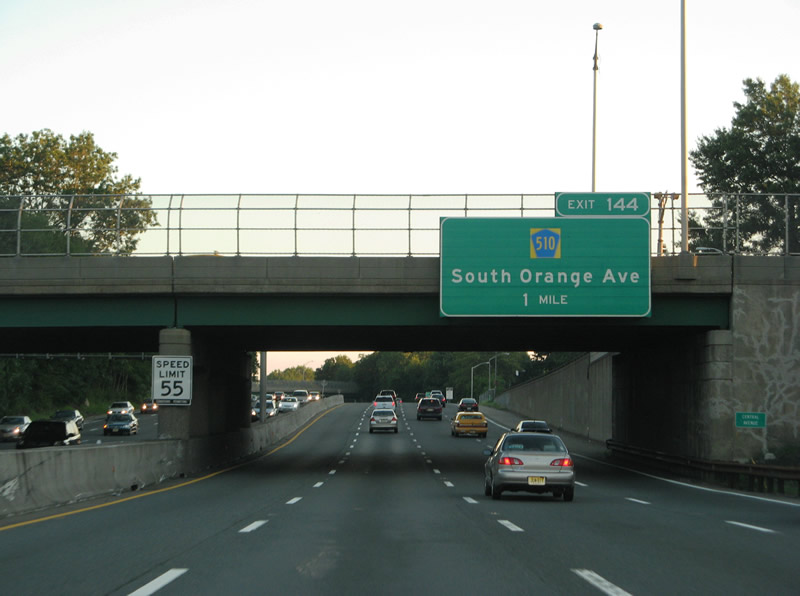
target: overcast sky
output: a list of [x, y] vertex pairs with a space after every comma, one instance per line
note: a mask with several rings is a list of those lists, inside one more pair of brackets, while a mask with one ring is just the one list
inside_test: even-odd
[[[329, 194], [544, 193], [591, 190], [594, 23], [600, 22], [597, 114], [597, 191], [680, 191], [680, 0], [574, 0], [567, 2], [524, 0], [251, 0], [1, 0], [0, 9], [0, 132], [13, 135], [49, 128], [65, 136], [90, 130], [103, 150], [117, 152], [119, 172], [141, 178], [145, 193], [324, 193]], [[734, 101], [742, 101], [742, 79], [759, 77], [769, 83], [782, 72], [800, 81], [800, 48], [798, 44], [799, 0], [687, 0], [688, 145], [731, 122]], [[312, 360], [306, 353], [287, 363], [271, 357], [270, 370]], [[700, 190], [692, 173], [689, 192]]]

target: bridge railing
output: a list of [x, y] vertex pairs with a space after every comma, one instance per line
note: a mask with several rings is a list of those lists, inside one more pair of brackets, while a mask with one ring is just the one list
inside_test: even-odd
[[[0, 256], [105, 255], [147, 256], [166, 255], [276, 256], [438, 256], [440, 217], [554, 217], [554, 194], [487, 195], [172, 195], [74, 195], [0, 196]], [[689, 244], [700, 252], [786, 255], [799, 252], [800, 195], [716, 195], [694, 194], [689, 196]], [[653, 193], [651, 198], [652, 254], [656, 256], [680, 253], [682, 211], [678, 194]]]

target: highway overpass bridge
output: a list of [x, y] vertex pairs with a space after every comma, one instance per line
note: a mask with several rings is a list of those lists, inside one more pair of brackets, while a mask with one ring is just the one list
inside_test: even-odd
[[[650, 437], [701, 433], [706, 439], [697, 443], [683, 442], [700, 457], [712, 456], [717, 437], [730, 435], [721, 411], [780, 411], [782, 419], [774, 432], [789, 435], [800, 432], [797, 355], [800, 351], [800, 256], [758, 257], [724, 255], [682, 255], [651, 258], [652, 316], [646, 317], [601, 318], [513, 317], [441, 317], [439, 310], [439, 257], [224, 257], [208, 256], [114, 257], [15, 257], [0, 259], [0, 353], [141, 351], [194, 357], [194, 399], [191, 409], [165, 408], [161, 423], [162, 435], [179, 438], [225, 432], [247, 425], [250, 388], [248, 351], [303, 350], [477, 350], [602, 351], [620, 353], [613, 380], [615, 399], [630, 405], [626, 419], [615, 419], [614, 434], [628, 434], [631, 427], [647, 428]], [[666, 418], [653, 419], [654, 410], [643, 405], [655, 400], [675, 404]]]

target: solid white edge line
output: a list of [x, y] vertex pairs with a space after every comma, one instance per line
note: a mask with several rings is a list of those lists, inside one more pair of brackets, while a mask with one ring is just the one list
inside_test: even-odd
[[188, 571], [188, 568], [173, 568], [163, 574], [135, 591], [129, 594], [129, 596], [148, 596], [154, 593], [179, 577]]
[[248, 533], [253, 531], [257, 529], [267, 523], [267, 520], [260, 520], [254, 522], [243, 528], [239, 530], [239, 533]]
[[726, 520], [726, 523], [736, 526], [765, 533], [775, 533], [777, 531], [766, 528], [729, 520]]
[[507, 520], [497, 520], [498, 522], [499, 523], [508, 529], [513, 532], [524, 532], [524, 530], [518, 526]]
[[793, 507], [800, 507], [800, 503], [789, 502], [725, 490], [699, 486], [654, 475], [603, 461], [597, 459], [572, 452], [570, 452], [573, 456], [588, 460], [598, 464], [626, 471], [635, 474], [672, 484], [702, 491], [733, 496], [776, 504], [786, 505]]
[[573, 572], [592, 585], [610, 596], [631, 596], [631, 594], [615, 585], [593, 571], [586, 569], [572, 569]]

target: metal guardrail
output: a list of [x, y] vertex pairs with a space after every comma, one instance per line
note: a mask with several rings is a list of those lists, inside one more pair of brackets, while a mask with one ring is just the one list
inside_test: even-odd
[[[800, 497], [800, 468], [757, 464], [743, 464], [732, 462], [713, 461], [683, 456], [677, 456], [654, 450], [636, 447], [609, 438], [606, 442], [606, 447], [613, 452], [667, 472], [680, 474], [693, 478], [725, 485], [732, 489], [746, 490], [750, 492], [775, 493]], [[792, 489], [787, 491], [787, 481], [792, 483]]]
[[[121, 256], [192, 255], [251, 256], [439, 256], [439, 222], [441, 217], [554, 217], [555, 198], [552, 194], [516, 195], [70, 195], [0, 196], [0, 256], [105, 255]], [[687, 197], [690, 210], [689, 235], [698, 252], [784, 255], [796, 252], [800, 195], [714, 195], [694, 194]], [[651, 197], [651, 253], [656, 256], [680, 253], [681, 208], [678, 194], [653, 193]], [[767, 242], [755, 240], [748, 228], [760, 206], [778, 231]]]

